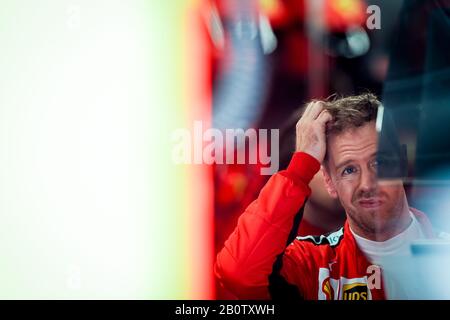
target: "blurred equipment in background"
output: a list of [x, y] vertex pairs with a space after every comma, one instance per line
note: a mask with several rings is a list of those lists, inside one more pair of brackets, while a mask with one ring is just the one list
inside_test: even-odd
[[[407, 146], [409, 162], [408, 172], [399, 169], [397, 177], [401, 177], [410, 188], [409, 197], [411, 204], [423, 211], [428, 215], [434, 227], [438, 240], [424, 240], [413, 244], [411, 248], [412, 256], [387, 259], [384, 264], [388, 297], [392, 299], [450, 299], [450, 274], [447, 267], [450, 261], [450, 238], [448, 234], [450, 227], [450, 203], [449, 199], [450, 189], [450, 127], [447, 123], [450, 119], [450, 39], [450, 0], [405, 0], [400, 13], [397, 37], [392, 47], [388, 75], [383, 92], [383, 100], [384, 108], [379, 120], [381, 125], [379, 148], [383, 150], [388, 148], [395, 134]], [[392, 170], [379, 170], [380, 177], [389, 177]], [[384, 124], [392, 120], [395, 124], [395, 130]]]
[[213, 94], [213, 126], [218, 129], [241, 128], [246, 129], [254, 125], [259, 118], [263, 108], [265, 95], [270, 77], [270, 72], [265, 54], [272, 52], [276, 46], [276, 39], [266, 18], [258, 12], [257, 1], [218, 0], [210, 3], [210, 20], [206, 22], [211, 25], [210, 32], [213, 43], [220, 54], [215, 66], [215, 74]]

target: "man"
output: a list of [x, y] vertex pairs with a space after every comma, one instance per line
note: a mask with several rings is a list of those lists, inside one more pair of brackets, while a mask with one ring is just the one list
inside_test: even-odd
[[[308, 105], [302, 117], [297, 123], [296, 142], [296, 151], [287, 169], [276, 174], [269, 180], [257, 199], [251, 204], [240, 218], [237, 226], [218, 255], [215, 267], [216, 274], [222, 284], [240, 298], [301, 297], [307, 299], [382, 299], [386, 297], [382, 282], [377, 277], [381, 272], [378, 266], [386, 256], [409, 254], [409, 243], [415, 239], [432, 236], [431, 227], [424, 215], [416, 210], [409, 208], [401, 180], [378, 181], [377, 168], [380, 164], [377, 160], [377, 135], [375, 124], [379, 102], [372, 94], [341, 98], [331, 102], [313, 102]], [[287, 246], [296, 214], [311, 192], [308, 185], [322, 165], [322, 172], [328, 193], [340, 201], [347, 217], [344, 227], [329, 235], [317, 237], [299, 237]], [[390, 155], [385, 159], [401, 159]]]

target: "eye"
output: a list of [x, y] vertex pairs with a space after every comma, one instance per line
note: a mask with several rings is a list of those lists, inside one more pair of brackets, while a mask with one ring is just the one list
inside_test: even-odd
[[347, 166], [349, 167], [345, 167], [342, 172], [342, 176], [346, 176], [352, 174], [356, 172], [356, 168], [353, 166]]
[[382, 164], [382, 161], [377, 160], [373, 160], [370, 164], [371, 167], [376, 168], [381, 164]]
[[384, 167], [385, 168], [391, 165], [387, 160], [382, 158], [377, 158], [379, 159], [375, 159], [370, 162], [370, 167], [377, 170], [380, 168]]

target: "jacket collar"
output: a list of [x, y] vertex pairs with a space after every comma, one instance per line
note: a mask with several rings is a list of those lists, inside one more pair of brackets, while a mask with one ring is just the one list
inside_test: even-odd
[[[347, 218], [344, 225], [344, 240], [355, 255], [355, 259], [359, 259], [363, 258], [365, 264], [370, 264], [365, 255], [362, 251], [358, 246], [352, 232], [351, 232]], [[422, 228], [422, 230], [427, 238], [431, 238], [435, 237], [431, 223], [425, 213], [417, 209], [410, 207], [411, 212], [413, 213]]]

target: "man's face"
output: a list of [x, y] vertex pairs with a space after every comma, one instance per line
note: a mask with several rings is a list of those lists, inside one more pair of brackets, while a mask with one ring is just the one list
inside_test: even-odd
[[376, 238], [378, 234], [390, 234], [394, 235], [398, 233], [399, 223], [405, 216], [405, 211], [409, 215], [403, 186], [401, 180], [377, 181], [377, 162], [376, 158], [377, 146], [377, 135], [374, 121], [357, 128], [347, 130], [339, 134], [329, 136], [327, 143], [327, 156], [326, 169], [324, 173], [327, 189], [331, 196], [338, 197], [347, 214], [351, 226], [354, 231], [370, 238]]

